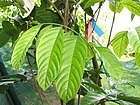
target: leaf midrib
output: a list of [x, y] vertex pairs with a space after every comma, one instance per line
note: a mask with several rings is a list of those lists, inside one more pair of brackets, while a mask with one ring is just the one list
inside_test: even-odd
[[123, 50], [122, 49], [123, 45], [122, 47], [123, 40], [125, 37], [126, 33], [124, 33], [122, 37], [120, 50], [119, 55], [119, 57], [121, 57], [121, 53]]
[[[72, 55], [73, 55], [71, 61], [72, 63], [74, 56], [74, 54], [76, 49], [77, 42], [78, 40], [78, 36], [77, 39], [75, 41], [76, 44], [74, 44], [74, 52], [73, 50], [74, 53]], [[68, 75], [68, 80], [71, 80], [70, 79], [71, 72], [72, 70], [71, 71], [72, 66], [71, 64], [70, 68], [69, 77]], [[68, 88], [70, 84], [70, 82], [68, 81], [67, 89], [66, 94], [68, 93]], [[67, 100], [67, 95], [66, 98]]]
[[[48, 59], [49, 59], [48, 65], [47, 68], [46, 66], [47, 70], [48, 73], [48, 69], [51, 62], [49, 61], [51, 61], [50, 58], [52, 58], [53, 53], [52, 53], [55, 45], [56, 43], [56, 41], [59, 36], [61, 29], [61, 27], [58, 32], [57, 36], [54, 41], [53, 47], [52, 47], [50, 55]], [[47, 72], [45, 78], [45, 80], [47, 76]], [[50, 78], [54, 80], [56, 77], [53, 79], [54, 78]], [[54, 28], [50, 29], [51, 30]], [[47, 80], [46, 79], [46, 81], [47, 81]]]
[[[126, 3], [126, 1], [124, 2], [122, 1], [121, 3], [123, 4], [125, 4], [124, 6], [127, 6], [127, 7], [129, 6], [129, 7], [131, 7], [136, 10], [137, 12], [140, 13], [140, 8], [135, 8], [133, 5], [131, 5], [131, 3]], [[137, 3], [135, 5], [139, 5]], [[131, 2], [131, 1], [130, 1]], [[133, 4], [134, 4], [134, 3]], [[130, 9], [130, 8], [129, 8]], [[138, 15], [138, 14], [137, 15]], [[140, 15], [140, 14], [139, 15]]]

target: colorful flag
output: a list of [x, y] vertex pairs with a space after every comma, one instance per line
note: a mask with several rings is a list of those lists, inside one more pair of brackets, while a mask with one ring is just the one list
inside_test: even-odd
[[99, 35], [97, 36], [101, 36], [105, 33], [96, 25], [96, 22], [93, 16], [90, 21], [88, 23], [88, 41], [91, 42], [92, 42], [92, 34], [93, 30]]

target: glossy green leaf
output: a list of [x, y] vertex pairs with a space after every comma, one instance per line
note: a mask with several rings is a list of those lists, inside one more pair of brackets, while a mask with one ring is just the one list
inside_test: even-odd
[[140, 68], [140, 53], [136, 52], [135, 53], [135, 57], [137, 66]]
[[140, 26], [139, 26], [135, 28], [136, 31], [140, 39]]
[[4, 46], [8, 41], [10, 39], [10, 35], [6, 34], [3, 30], [0, 30], [0, 47]]
[[80, 0], [76, 5], [76, 7], [74, 8], [77, 8], [83, 1], [84, 3], [84, 0]]
[[[115, 11], [119, 13], [123, 10], [123, 6], [124, 5], [120, 4], [120, 2], [117, 2], [116, 7], [114, 6], [116, 5], [111, 2], [109, 2], [109, 6], [111, 11], [115, 12]], [[115, 10], [115, 8], [116, 8], [116, 9]]]
[[83, 1], [80, 5], [82, 8], [86, 13], [87, 14], [90, 16], [93, 16], [93, 11], [91, 7], [85, 8], [84, 8], [86, 1]]
[[19, 39], [14, 48], [14, 50], [12, 56], [11, 62], [13, 66], [17, 69], [20, 67], [23, 62], [26, 55], [26, 51], [27, 52], [29, 47], [31, 46], [33, 41], [35, 37], [39, 31], [42, 25], [42, 24], [35, 26], [26, 31]]
[[35, 13], [34, 16], [37, 21], [41, 23], [62, 23], [62, 21], [58, 15], [54, 12], [50, 10], [40, 7], [41, 8], [36, 7], [35, 9]]
[[[62, 1], [56, 0], [54, 3], [58, 10], [62, 10], [65, 9], [65, 1]], [[69, 2], [72, 7], [71, 1], [69, 1]], [[69, 8], [70, 8], [70, 7], [69, 6]]]
[[11, 36], [17, 35], [17, 33], [16, 29], [13, 25], [13, 24], [8, 21], [3, 21], [2, 23], [3, 29], [5, 32], [6, 33]]
[[105, 93], [105, 91], [100, 87], [96, 84], [94, 83], [90, 80], [86, 81], [84, 81], [83, 84], [85, 84], [95, 90], [94, 91], [94, 92], [99, 93]]
[[19, 79], [26, 81], [27, 80], [25, 76], [20, 74], [14, 74], [12, 75], [8, 75], [0, 76], [0, 79], [8, 79], [12, 78]]
[[106, 94], [102, 93], [99, 94], [95, 92], [91, 93], [89, 93], [81, 99], [81, 105], [97, 105], [99, 101], [103, 100], [101, 99], [106, 99]]
[[93, 6], [94, 4], [99, 2], [103, 2], [105, 0], [88, 0], [85, 5], [84, 8], [87, 8]]
[[37, 39], [36, 56], [37, 63], [38, 69], [38, 82], [42, 89], [45, 90], [51, 85], [53, 80], [55, 79], [58, 74], [60, 70], [60, 65], [62, 53], [63, 34], [63, 31], [61, 27], [52, 28], [48, 27], [44, 27], [46, 28], [42, 29]]
[[[81, 105], [96, 105], [100, 103], [100, 101], [104, 99], [105, 100], [107, 101], [105, 102], [109, 101], [114, 102], [114, 103], [113, 105], [115, 104], [116, 105], [115, 103], [117, 103], [117, 104], [119, 103], [121, 105], [131, 105], [136, 104], [134, 105], [139, 105], [140, 99], [139, 97], [138, 97], [127, 95], [123, 93], [121, 93], [117, 91], [111, 90], [113, 91], [109, 91], [111, 92], [107, 94], [103, 93], [99, 93], [93, 92], [94, 93], [89, 93], [81, 99]], [[111, 105], [113, 104], [111, 104], [109, 104]]]
[[88, 43], [87, 41], [87, 59], [89, 59], [93, 58], [96, 52], [93, 45], [91, 44], [93, 43]]
[[123, 94], [118, 94], [117, 97], [120, 101], [121, 100], [132, 103], [136, 105], [139, 105], [140, 99], [140, 97], [130, 96], [131, 95], [126, 95], [122, 93]]
[[128, 37], [128, 31], [120, 31], [122, 32], [118, 32], [114, 37], [112, 41], [112, 46], [115, 53], [118, 57], [121, 57], [125, 52], [129, 42]]
[[19, 34], [17, 30], [14, 26], [13, 24], [8, 21], [3, 21], [2, 23], [3, 29], [5, 32], [6, 33], [11, 36], [12, 36], [12, 44], [14, 44], [14, 43], [17, 39]]
[[4, 7], [12, 5], [12, 2], [11, 1], [1, 0], [0, 3], [0, 7]]
[[48, 8], [52, 5], [47, 1], [49, 0], [37, 0], [41, 2], [41, 3], [40, 7], [47, 8]]
[[134, 13], [132, 14], [136, 15], [140, 16], [140, 5], [134, 1], [132, 0], [121, 0], [120, 3], [130, 11], [132, 12], [130, 13]]
[[140, 39], [138, 33], [137, 34], [136, 30], [132, 29], [133, 30], [130, 30], [128, 34], [129, 42], [133, 49], [135, 51], [139, 53], [140, 53]]
[[9, 88], [9, 86], [7, 85], [0, 85], [0, 94], [6, 94], [6, 93]]
[[61, 70], [56, 80], [56, 88], [58, 92], [58, 94], [62, 100], [66, 102], [70, 100], [75, 97], [80, 87], [80, 86], [84, 71], [84, 67], [86, 56], [86, 46], [84, 41], [80, 37], [71, 35], [72, 36], [66, 36], [64, 39], [62, 58], [62, 63]]
[[121, 62], [119, 61], [111, 51], [109, 48], [103, 47], [98, 47], [96, 48], [99, 53], [101, 58], [103, 62], [103, 64], [105, 68], [111, 77], [118, 79], [121, 79], [123, 70]]
[[133, 21], [133, 20], [135, 16], [135, 15], [131, 13], [131, 21]]

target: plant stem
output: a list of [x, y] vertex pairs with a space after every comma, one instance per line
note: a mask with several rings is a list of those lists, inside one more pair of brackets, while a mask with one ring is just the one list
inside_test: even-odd
[[[64, 25], [67, 26], [68, 26], [69, 14], [69, 4], [68, 0], [66, 0], [65, 5], [65, 18]], [[67, 32], [67, 28], [65, 28], [65, 32]]]
[[[110, 44], [111, 37], [114, 24], [116, 15], [116, 9], [115, 11], [113, 17], [112, 23], [110, 31], [109, 37], [107, 45], [107, 48]], [[114, 4], [116, 5], [116, 3]], [[116, 8], [116, 6], [114, 7]]]
[[74, 11], [74, 24], [73, 29], [75, 29], [76, 21], [77, 8], [76, 6], [77, 2], [76, 0]]
[[[64, 25], [68, 27], [69, 17], [69, 0], [66, 0], [65, 5], [65, 18]], [[65, 104], [68, 105], [74, 105], [75, 99], [74, 98], [69, 101], [67, 101], [69, 102]], [[67, 32], [68, 31], [66, 27], [65, 28], [65, 32]]]
[[61, 105], [64, 105], [62, 98], [60, 101], [61, 101]]
[[28, 64], [29, 64], [32, 75], [34, 83], [34, 85], [38, 93], [40, 100], [42, 104], [43, 105], [44, 105], [44, 102], [40, 91], [36, 80], [35, 77], [32, 67], [32, 65], [30, 61], [29, 56], [27, 56]]
[[87, 33], [87, 27], [88, 27], [86, 22], [87, 18], [86, 11], [84, 14], [85, 20], [84, 18], [85, 24], [85, 39], [88, 40], [88, 35], [87, 37], [88, 33], [87, 35], [88, 31]]
[[80, 105], [80, 97], [81, 89], [80, 87], [78, 94], [78, 105]]
[[[94, 69], [97, 69], [98, 71], [98, 73], [100, 73], [100, 69], [98, 65], [97, 58], [96, 60], [96, 55], [92, 58], [92, 62]], [[98, 12], [95, 24], [94, 25], [93, 32], [96, 25], [96, 23], [98, 19], [100, 12], [102, 4], [102, 1], [99, 5], [98, 10], [97, 8]], [[102, 86], [101, 82], [101, 78], [100, 75], [96, 75], [97, 83], [97, 85], [101, 87]], [[101, 105], [105, 105], [105, 102], [103, 101], [101, 101]], [[96, 12], [97, 12], [97, 11], [96, 10]], [[94, 13], [94, 15], [95, 15], [95, 14]]]
[[48, 0], [49, 2], [57, 12], [63, 21], [64, 23], [65, 21], [65, 20], [62, 14], [60, 13], [58, 9], [55, 5], [51, 0]]

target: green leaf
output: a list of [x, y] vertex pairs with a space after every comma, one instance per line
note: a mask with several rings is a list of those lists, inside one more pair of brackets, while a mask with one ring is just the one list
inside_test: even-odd
[[120, 31], [122, 32], [118, 32], [114, 37], [112, 41], [112, 46], [115, 53], [119, 58], [125, 53], [127, 47], [129, 42], [128, 38], [127, 34], [128, 36], [128, 31]]
[[135, 51], [135, 55], [136, 63], [138, 67], [139, 69], [140, 67], [140, 53], [136, 52]]
[[92, 6], [96, 3], [104, 1], [105, 0], [88, 0], [84, 6], [85, 9]]
[[86, 46], [87, 44], [87, 59], [89, 59], [93, 58], [96, 52], [93, 45], [92, 44], [94, 43], [89, 43], [87, 42]]
[[50, 10], [40, 7], [41, 8], [36, 7], [35, 9], [35, 13], [34, 16], [37, 21], [41, 23], [62, 23], [62, 21], [58, 15], [54, 12]]
[[7, 1], [3, 0], [5, 1], [1, 0], [0, 3], [0, 7], [4, 7], [12, 5], [12, 2], [11, 1]]
[[3, 21], [2, 23], [3, 29], [5, 32], [6, 33], [11, 36], [17, 35], [17, 33], [16, 28], [12, 25], [13, 24], [8, 21]]
[[98, 102], [102, 100], [102, 99], [106, 99], [106, 94], [102, 93], [99, 94], [95, 92], [91, 93], [89, 93], [81, 99], [81, 105], [98, 105]]
[[42, 24], [35, 26], [26, 31], [19, 39], [14, 48], [14, 50], [12, 56], [12, 60], [11, 61], [13, 66], [17, 69], [20, 67], [23, 62], [26, 55], [26, 51], [27, 52], [29, 47], [31, 46], [33, 41], [35, 37], [39, 31], [42, 25]]
[[136, 27], [135, 29], [139, 37], [140, 40], [140, 26]]
[[0, 47], [4, 46], [8, 41], [10, 38], [11, 37], [2, 30], [0, 30]]
[[134, 13], [132, 14], [136, 15], [140, 16], [140, 5], [134, 1], [130, 0], [121, 0], [120, 3], [124, 6], [130, 11], [132, 12], [130, 13]]
[[40, 0], [41, 4], [40, 7], [45, 8], [49, 8], [50, 6], [50, 2], [49, 4], [48, 0]]
[[8, 85], [0, 85], [0, 94], [6, 94], [7, 91], [9, 87]]
[[84, 0], [80, 0], [76, 5], [76, 7], [74, 8], [77, 8], [83, 1], [84, 3]]
[[99, 93], [105, 93], [105, 91], [100, 87], [94, 83], [90, 80], [86, 81], [82, 83], [85, 84], [92, 88], [93, 90], [94, 88], [94, 92]]
[[[115, 11], [119, 13], [123, 10], [123, 5], [122, 4], [120, 4], [120, 2], [117, 2], [116, 7], [115, 7], [115, 4], [111, 2], [109, 2], [109, 6], [111, 11], [115, 12]], [[115, 8], [117, 8], [115, 9]]]
[[135, 16], [135, 15], [131, 13], [131, 22], [132, 22]]
[[86, 46], [84, 41], [79, 36], [75, 36], [71, 35], [72, 36], [66, 36], [64, 40], [62, 58], [62, 64], [60, 73], [57, 78], [56, 81], [56, 88], [58, 92], [58, 94], [62, 100], [66, 102], [70, 100], [75, 97], [80, 87], [80, 86], [84, 71], [84, 67], [86, 56]]
[[134, 50], [135, 51], [139, 53], [140, 53], [140, 47], [139, 49], [140, 45], [140, 38], [137, 32], [135, 31], [137, 30], [132, 29], [131, 31], [130, 29], [128, 36], [130, 45], [131, 45]]
[[140, 99], [139, 97], [136, 97], [123, 94], [118, 94], [117, 97], [119, 100], [124, 100], [122, 101], [130, 102], [136, 105], [139, 105]]
[[25, 76], [20, 74], [14, 74], [12, 75], [8, 75], [0, 76], [0, 79], [8, 79], [12, 78], [19, 79], [26, 81], [27, 80]]
[[48, 27], [44, 27], [46, 28], [42, 29], [37, 39], [36, 56], [37, 63], [38, 69], [38, 82], [42, 89], [45, 90], [51, 85], [53, 80], [55, 79], [58, 74], [60, 70], [60, 65], [62, 53], [63, 34], [63, 31], [61, 27], [52, 28]]
[[121, 62], [119, 61], [118, 60], [115, 56], [111, 51], [109, 48], [103, 47], [98, 47], [96, 48], [99, 53], [102, 60], [105, 68], [110, 75], [112, 77], [117, 79], [121, 79], [123, 70]]
[[[138, 97], [130, 96], [123, 93], [121, 93], [117, 91], [112, 90], [112, 92], [110, 91], [111, 92], [107, 94], [101, 93], [100, 94], [93, 92], [95, 93], [89, 93], [84, 97], [81, 99], [81, 105], [96, 105], [100, 103], [103, 99], [107, 101], [105, 102], [110, 101], [111, 101], [118, 104], [119, 103], [121, 105], [128, 105], [132, 103], [136, 105], [138, 105], [140, 101], [140, 98]], [[126, 103], [128, 104], [122, 104], [125, 103]], [[116, 101], [117, 99], [117, 103]], [[130, 102], [128, 103], [126, 102]], [[112, 105], [111, 103], [110, 105]], [[123, 100], [123, 103], [122, 102]]]
[[86, 2], [85, 1], [80, 4], [80, 5], [85, 12], [90, 16], [93, 16], [93, 11], [91, 7], [85, 9], [84, 6]]
[[13, 43], [17, 40], [19, 33], [17, 31], [17, 30], [13, 25], [13, 24], [8, 21], [3, 21], [2, 23], [3, 29], [5, 32], [6, 33], [11, 36], [12, 36], [12, 44], [15, 44]]
[[[54, 5], [58, 8], [56, 9], [61, 10], [65, 9], [65, 1], [61, 1], [57, 0], [54, 2]], [[73, 6], [72, 5], [69, 0], [70, 5], [68, 6]], [[71, 7], [69, 7], [69, 8], [70, 8]]]

